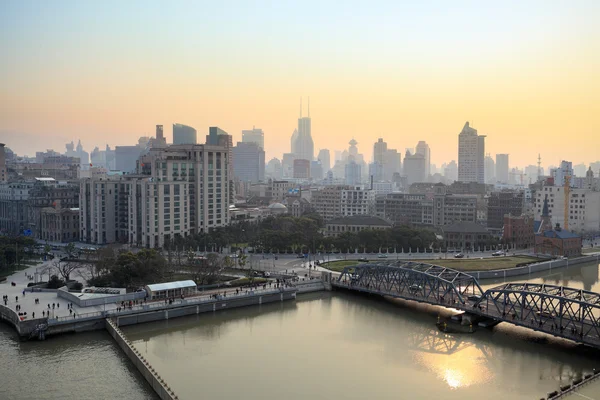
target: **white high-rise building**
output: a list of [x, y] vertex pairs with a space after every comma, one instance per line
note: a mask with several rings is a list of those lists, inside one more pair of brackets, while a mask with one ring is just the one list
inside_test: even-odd
[[458, 160], [458, 180], [462, 182], [470, 182], [485, 183], [485, 166], [484, 162], [485, 148], [485, 135], [478, 135], [477, 130], [470, 127], [468, 120], [459, 135]]
[[572, 182], [573, 178], [573, 173], [572, 162], [565, 161], [563, 160], [558, 168], [552, 169], [552, 176], [554, 179], [554, 186], [564, 186], [565, 182], [565, 177], [569, 176]]

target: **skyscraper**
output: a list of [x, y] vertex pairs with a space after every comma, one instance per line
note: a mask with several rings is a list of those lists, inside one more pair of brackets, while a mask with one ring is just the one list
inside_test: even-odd
[[197, 144], [197, 131], [192, 127], [180, 124], [173, 124], [173, 145], [188, 144]]
[[252, 130], [242, 130], [242, 143], [256, 143], [260, 148], [264, 150], [264, 134], [262, 129], [256, 128], [254, 126]]
[[234, 203], [235, 193], [233, 182], [233, 137], [223, 130], [217, 127], [209, 127], [209, 135], [206, 136], [206, 144], [216, 146], [224, 146], [227, 150], [228, 158], [227, 163], [231, 178], [230, 183], [230, 190], [229, 192], [230, 196], [229, 200], [231, 205]]
[[298, 120], [298, 126], [297, 130], [292, 137], [292, 153], [294, 153], [298, 159], [305, 159], [311, 161], [314, 159], [314, 143], [311, 134], [310, 102], [309, 104], [308, 113], [308, 117], [302, 117], [302, 105], [300, 108], [300, 116]]
[[238, 142], [237, 145], [233, 149], [233, 169], [235, 178], [243, 182], [249, 182], [254, 183], [264, 181], [265, 169], [265, 152], [257, 143], [251, 142]]
[[509, 182], [509, 154], [496, 154], [496, 181], [500, 183], [504, 183], [505, 184]]
[[385, 158], [387, 150], [387, 143], [382, 140], [384, 139], [380, 138], [379, 138], [377, 142], [374, 144], [373, 151], [373, 162], [381, 164], [382, 166], [385, 165]]
[[353, 156], [349, 156], [348, 162], [345, 166], [345, 181], [347, 185], [356, 185], [361, 183], [361, 165], [356, 162]]
[[425, 170], [426, 172], [426, 163], [424, 154], [417, 153], [413, 155], [407, 150], [404, 160], [404, 174], [407, 178], [407, 184], [409, 185], [413, 183], [420, 183], [426, 181]]
[[425, 164], [425, 181], [428, 181], [431, 174], [431, 167], [430, 163], [431, 161], [430, 152], [430, 148], [428, 144], [424, 141], [419, 141], [416, 147], [416, 154], [420, 154], [423, 155]]
[[328, 149], [321, 149], [318, 154], [318, 159], [321, 163], [322, 168], [323, 170], [323, 174], [325, 174], [331, 169], [331, 165], [330, 152]]
[[478, 135], [477, 130], [470, 127], [468, 120], [459, 135], [458, 162], [458, 180], [462, 182], [471, 182], [484, 183], [485, 179], [484, 153], [485, 151], [485, 135]]
[[384, 158], [384, 167], [383, 176], [384, 180], [388, 181], [392, 181], [395, 173], [399, 173], [401, 170], [401, 154], [395, 149], [387, 149]]
[[485, 168], [485, 183], [487, 184], [491, 184], [495, 183], [495, 172], [496, 172], [494, 159], [488, 154], [487, 154], [485, 158], [484, 164]]

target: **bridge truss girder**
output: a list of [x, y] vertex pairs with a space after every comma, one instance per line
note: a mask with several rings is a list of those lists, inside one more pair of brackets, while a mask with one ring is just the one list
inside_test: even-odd
[[484, 305], [489, 316], [496, 316], [505, 321], [530, 327], [563, 337], [573, 338], [596, 345], [600, 342], [600, 295], [583, 290], [553, 285], [519, 283], [517, 284], [506, 284], [487, 290], [477, 305]]
[[409, 262], [395, 262], [388, 264], [364, 264], [357, 266], [345, 268], [338, 279], [338, 283], [345, 283], [359, 290], [382, 293], [387, 295], [409, 299], [420, 300], [433, 304], [446, 305], [450, 304], [465, 305], [467, 295], [475, 295], [482, 296], [483, 292], [476, 279], [470, 275], [451, 269], [428, 264]]

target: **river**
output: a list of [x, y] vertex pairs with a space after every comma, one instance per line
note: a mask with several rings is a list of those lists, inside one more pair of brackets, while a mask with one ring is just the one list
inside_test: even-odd
[[[295, 303], [271, 304], [127, 327], [122, 330], [182, 399], [206, 398], [211, 399], [360, 399], [433, 398], [442, 396], [446, 399], [528, 399], [539, 398], [583, 373], [600, 366], [598, 352], [582, 351], [565, 341], [554, 338], [544, 345], [530, 340], [542, 335], [502, 323], [492, 330], [479, 329], [475, 334], [445, 335], [435, 328], [437, 308], [344, 293], [317, 293], [300, 296]], [[55, 337], [43, 342], [18, 342], [10, 327], [0, 324], [0, 351], [3, 369], [0, 379], [0, 399], [83, 399], [92, 398], [155, 399], [152, 391], [108, 335], [102, 332]], [[531, 282], [566, 285], [600, 292], [599, 265], [584, 265], [528, 277]], [[596, 383], [586, 389], [590, 394], [600, 390], [600, 385]], [[481, 282], [485, 289], [500, 282]]]

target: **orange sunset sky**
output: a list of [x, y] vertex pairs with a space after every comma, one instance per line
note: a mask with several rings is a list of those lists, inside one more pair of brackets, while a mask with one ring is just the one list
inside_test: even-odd
[[426, 1], [422, 2], [278, 2], [116, 2], [0, 2], [0, 140], [19, 154], [31, 154], [49, 148], [64, 152], [64, 142], [80, 139], [88, 152], [95, 146], [134, 144], [139, 136], [153, 134], [155, 124], [163, 124], [169, 141], [173, 122], [194, 126], [202, 139], [210, 126], [219, 126], [241, 141], [241, 129], [263, 128], [268, 160], [290, 150], [290, 137], [297, 123], [301, 98], [310, 97], [314, 149], [342, 150], [353, 136], [370, 161], [373, 142], [382, 136], [389, 146], [403, 151], [423, 139], [429, 143], [435, 165], [457, 158], [457, 136], [466, 121], [487, 137], [486, 153], [510, 153], [511, 167], [535, 164], [541, 152], [543, 165], [556, 164], [562, 159], [585, 164], [600, 158], [600, 2], [589, 1], [469, 2]]

